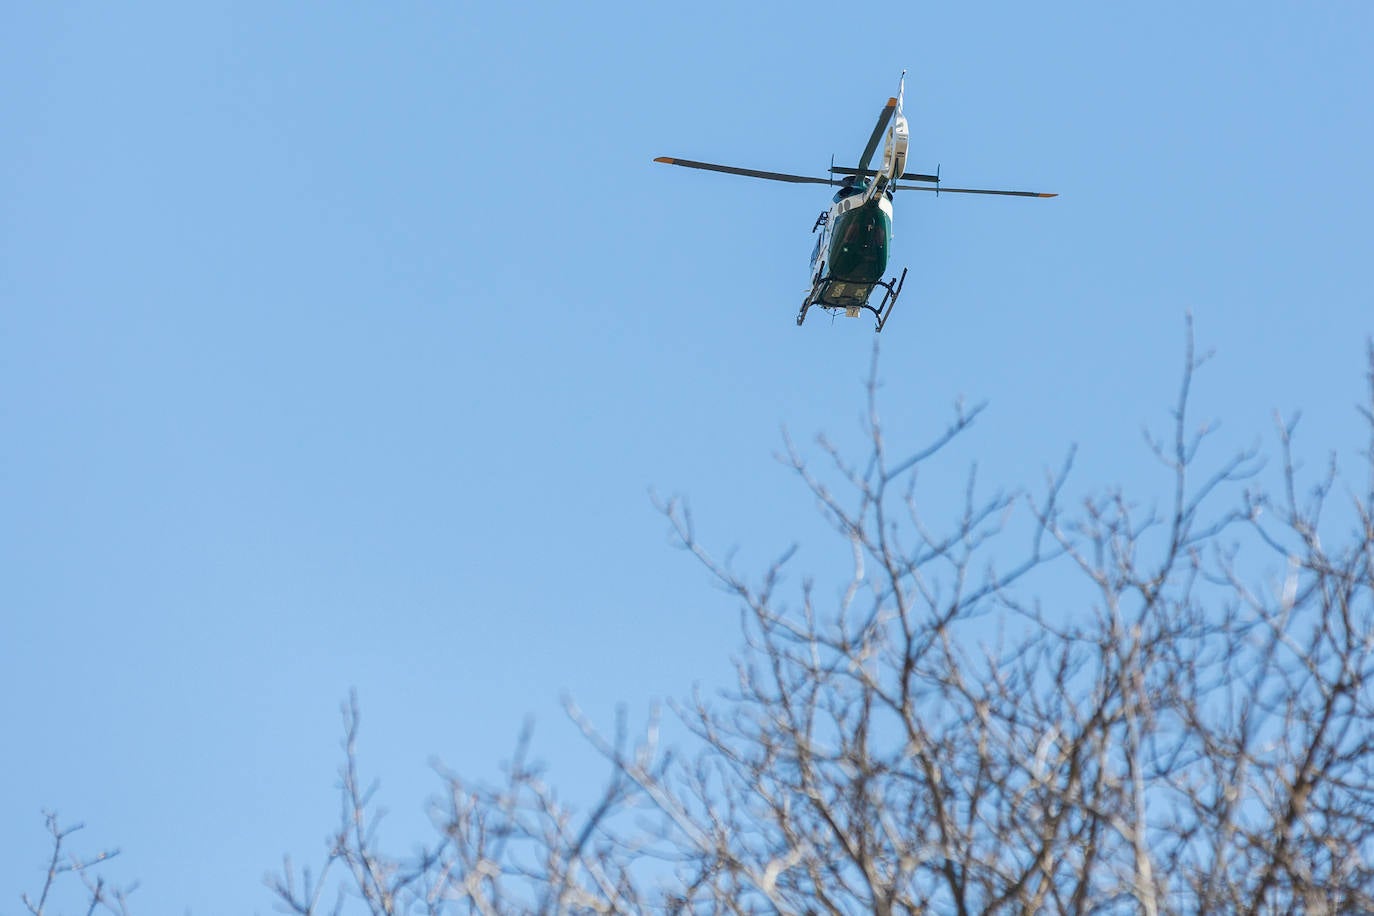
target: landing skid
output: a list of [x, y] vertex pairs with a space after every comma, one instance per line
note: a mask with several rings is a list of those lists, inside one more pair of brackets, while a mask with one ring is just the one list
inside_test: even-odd
[[[843, 311], [849, 317], [858, 317], [859, 310], [867, 310], [877, 318], [875, 333], [881, 332], [894, 307], [903, 285], [907, 271], [905, 267], [900, 276], [886, 281], [874, 281], [863, 296], [851, 295], [839, 300], [825, 301], [834, 286], [855, 286], [851, 281], [840, 281], [824, 276], [817, 279], [812, 289], [805, 299], [796, 320], [798, 326], [802, 325], [810, 308], [815, 305], [832, 312]], [[884, 288], [883, 298], [877, 307], [870, 305], [868, 301], [875, 287]]]

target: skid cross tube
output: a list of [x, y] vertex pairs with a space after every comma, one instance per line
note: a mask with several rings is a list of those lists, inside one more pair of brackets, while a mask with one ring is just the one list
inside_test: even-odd
[[[831, 283], [853, 281], [838, 281], [832, 277], [822, 275], [818, 277], [811, 291], [804, 300], [796, 320], [798, 327], [803, 324], [809, 309], [813, 306], [818, 306], [828, 310], [843, 310], [847, 313], [861, 309], [871, 312], [877, 321], [874, 333], [880, 333], [891, 314], [903, 286], [907, 271], [905, 267], [899, 276], [886, 281], [880, 280], [873, 282], [869, 290], [869, 294], [861, 300], [845, 304], [827, 303], [821, 301], [829, 291]], [[868, 303], [874, 287], [884, 288], [883, 297], [877, 308]]]

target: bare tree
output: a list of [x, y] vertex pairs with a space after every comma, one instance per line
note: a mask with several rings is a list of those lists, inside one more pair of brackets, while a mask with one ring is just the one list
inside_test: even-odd
[[[1345, 485], [1333, 459], [1318, 479], [1303, 482], [1292, 453], [1295, 422], [1278, 419], [1278, 493], [1268, 494], [1257, 483], [1263, 464], [1254, 451], [1207, 462], [1208, 426], [1195, 427], [1187, 412], [1196, 369], [1190, 329], [1187, 358], [1167, 437], [1146, 441], [1173, 481], [1161, 508], [1146, 508], [1119, 491], [1064, 505], [1071, 456], [1037, 493], [981, 494], [970, 472], [959, 517], [943, 527], [923, 512], [923, 470], [980, 412], [958, 408], [948, 428], [922, 449], [892, 455], [878, 415], [876, 371], [868, 386], [867, 447], [857, 464], [823, 438], [819, 471], [789, 441], [785, 458], [853, 559], [848, 581], [827, 588], [808, 578], [787, 590], [791, 550], [754, 580], [713, 558], [697, 539], [689, 511], [676, 500], [661, 504], [676, 539], [740, 602], [745, 640], [734, 689], [674, 707], [697, 740], [680, 755], [660, 747], [655, 722], [631, 745], [623, 722], [608, 740], [570, 704], [568, 710], [612, 768], [600, 801], [579, 813], [561, 802], [529, 760], [526, 734], [500, 788], [473, 786], [451, 773], [433, 815], [440, 839], [406, 864], [379, 854], [366, 828], [367, 796], [359, 793], [352, 752], [358, 709], [348, 707], [343, 823], [330, 858], [350, 866], [353, 892], [374, 913], [431, 912], [974, 913], [1344, 913], [1374, 911], [1374, 596], [1374, 347], [1370, 354], [1368, 483]], [[315, 899], [296, 890], [289, 867], [273, 887], [295, 913], [317, 913]]]
[[817, 462], [789, 442], [784, 457], [852, 561], [842, 582], [793, 576], [793, 550], [753, 578], [716, 559], [698, 540], [689, 511], [677, 500], [660, 504], [674, 537], [739, 603], [744, 639], [732, 688], [673, 706], [691, 739], [665, 748], [656, 716], [634, 736], [622, 718], [607, 736], [569, 703], [568, 712], [607, 763], [610, 778], [591, 805], [568, 804], [531, 760], [526, 732], [499, 785], [479, 785], [442, 770], [443, 794], [431, 804], [435, 836], [408, 857], [382, 851], [375, 832], [379, 814], [357, 769], [358, 701], [346, 704], [340, 822], [317, 874], [286, 864], [269, 882], [278, 905], [292, 913], [876, 913], [1349, 913], [1374, 911], [1374, 346], [1364, 418], [1371, 435], [1360, 478], [1342, 475], [1334, 459], [1310, 480], [1293, 455], [1296, 422], [1277, 418], [1275, 459], [1267, 467], [1255, 451], [1213, 459], [1210, 426], [1188, 416], [1196, 370], [1192, 334], [1167, 436], [1146, 439], [1172, 484], [1156, 504], [1111, 491], [1069, 504], [1065, 496], [1073, 454], [1035, 491], [984, 494], [973, 471], [961, 482], [962, 508], [949, 523], [935, 518], [926, 487], [950, 488], [932, 462], [980, 413], [957, 406], [948, 427], [922, 448], [894, 454], [879, 422], [876, 365], [868, 386], [867, 440], [857, 462], [823, 438]]
[[[22, 894], [21, 899], [28, 912], [36, 916], [57, 912], [59, 897], [75, 902], [87, 916], [103, 911], [125, 916], [127, 912], [127, 898], [135, 886], [121, 888], [111, 885], [100, 871], [100, 867], [119, 854], [118, 849], [106, 849], [89, 856], [81, 856], [68, 849], [68, 841], [72, 834], [85, 828], [82, 824], [62, 826], [55, 812], [43, 812], [51, 843], [50, 856], [46, 866], [44, 883], [36, 895]], [[62, 884], [67, 878], [75, 878], [81, 885], [81, 892], [74, 897], [69, 893], [64, 895]]]

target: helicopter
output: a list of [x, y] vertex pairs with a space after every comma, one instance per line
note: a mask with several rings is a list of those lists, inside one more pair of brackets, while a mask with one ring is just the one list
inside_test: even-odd
[[[895, 306], [908, 272], [904, 267], [900, 275], [883, 281], [891, 248], [894, 192], [909, 190], [951, 194], [973, 194], [1041, 198], [1057, 197], [1056, 193], [941, 187], [938, 167], [935, 174], [905, 172], [909, 137], [908, 123], [902, 111], [906, 70], [902, 72], [897, 96], [888, 98], [855, 168], [831, 166], [829, 177], [819, 178], [728, 166], [665, 156], [656, 157], [654, 162], [789, 183], [839, 185], [830, 207], [819, 215], [811, 230], [817, 237], [811, 256], [811, 285], [795, 321], [802, 326], [810, 308], [815, 307], [857, 318], [864, 309], [874, 315], [877, 321], [875, 332], [881, 332]], [[883, 157], [877, 170], [869, 167], [886, 130]], [[881, 288], [882, 297], [877, 307], [869, 303], [874, 293]]]

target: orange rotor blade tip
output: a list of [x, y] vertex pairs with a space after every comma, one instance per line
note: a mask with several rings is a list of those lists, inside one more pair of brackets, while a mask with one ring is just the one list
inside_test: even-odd
[[661, 156], [656, 158], [652, 161], [671, 164], [675, 161], [672, 157]]

